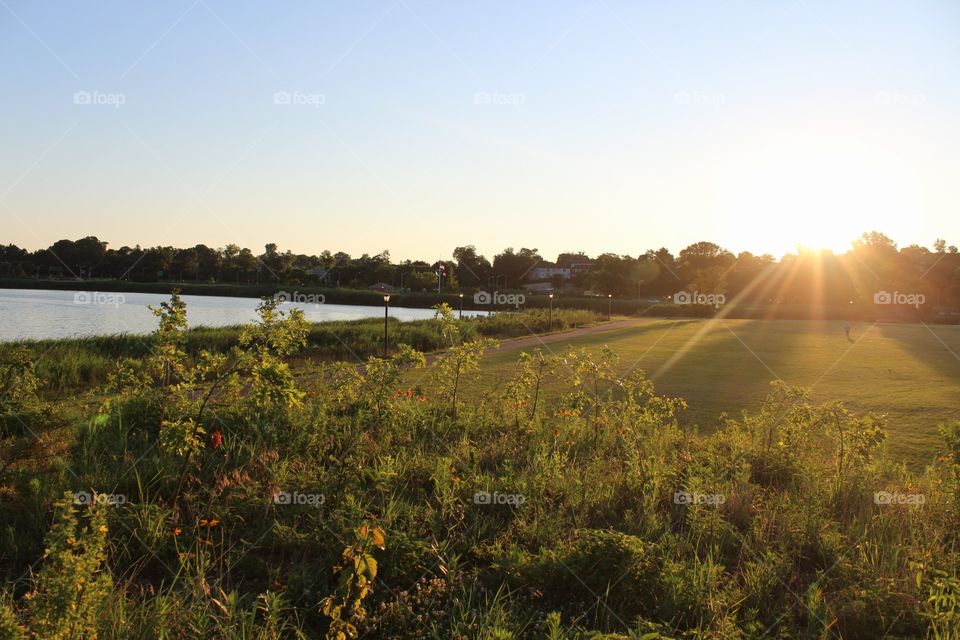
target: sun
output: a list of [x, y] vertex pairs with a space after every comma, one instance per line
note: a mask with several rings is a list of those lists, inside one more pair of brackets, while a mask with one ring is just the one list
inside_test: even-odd
[[726, 217], [734, 236], [742, 241], [740, 245], [752, 251], [772, 253], [776, 255], [800, 250], [828, 250], [838, 254], [847, 251], [853, 241], [866, 231], [887, 228], [901, 219], [908, 200], [903, 184], [903, 168], [900, 163], [850, 140], [830, 137], [797, 136], [778, 140], [735, 158], [724, 174], [729, 181], [725, 189], [727, 209]]

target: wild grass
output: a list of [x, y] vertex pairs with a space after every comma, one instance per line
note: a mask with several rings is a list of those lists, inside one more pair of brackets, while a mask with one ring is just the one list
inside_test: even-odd
[[[852, 411], [835, 402], [814, 402], [807, 391], [778, 381], [766, 386], [761, 402], [708, 435], [693, 434], [679, 419], [686, 402], [663, 394], [639, 371], [621, 376], [622, 358], [612, 349], [514, 353], [497, 386], [476, 397], [464, 398], [462, 388], [474, 385], [487, 352], [447, 311], [437, 330], [452, 348], [426, 369], [422, 353], [399, 347], [388, 360], [372, 357], [362, 369], [346, 363], [324, 364], [326, 374], [308, 380], [292, 376], [283, 359], [306, 342], [306, 323], [265, 308], [261, 325], [244, 329], [235, 350], [192, 359], [186, 352], [176, 303], [163, 315], [154, 352], [117, 372], [107, 403], [69, 426], [69, 446], [57, 461], [13, 460], [2, 472], [4, 596], [0, 597], [0, 630], [5, 637], [116, 638], [706, 638], [956, 638], [960, 627], [960, 421], [942, 425], [938, 456], [921, 472], [912, 472], [884, 454], [885, 420]], [[60, 419], [34, 392], [1, 406], [44, 431]], [[34, 387], [35, 367], [3, 371], [22, 387]]]
[[[0, 343], [0, 362], [9, 361], [15, 351], [25, 349], [30, 353], [38, 377], [45, 381], [49, 397], [57, 397], [63, 393], [104, 384], [108, 376], [122, 359], [142, 359], [151, 353], [156, 345], [156, 337], [125, 334], [74, 339], [26, 341]], [[361, 319], [350, 321], [333, 321], [311, 324], [307, 336], [307, 343], [297, 355], [298, 360], [321, 361], [353, 360], [361, 362], [371, 355], [383, 354], [383, 319]], [[503, 312], [488, 316], [464, 318], [461, 325], [464, 336], [480, 335], [504, 338], [549, 331], [550, 325], [547, 310], [531, 310], [520, 312]], [[424, 320], [401, 322], [391, 317], [388, 324], [388, 348], [393, 349], [402, 343], [424, 352], [433, 352], [450, 345], [444, 341], [435, 320]], [[243, 326], [199, 327], [185, 331], [181, 346], [190, 358], [195, 358], [204, 350], [223, 354], [238, 345]], [[562, 330], [597, 322], [602, 319], [592, 312], [577, 310], [554, 310], [552, 317], [552, 330]]]

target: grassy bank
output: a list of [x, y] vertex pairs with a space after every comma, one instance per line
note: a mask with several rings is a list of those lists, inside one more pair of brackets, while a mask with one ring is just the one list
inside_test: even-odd
[[[28, 351], [35, 362], [37, 374], [47, 382], [48, 393], [59, 395], [62, 391], [102, 385], [120, 360], [145, 358], [156, 348], [156, 336], [127, 335], [74, 339], [30, 341], [0, 343], [0, 362], [9, 361], [13, 353], [22, 348]], [[362, 319], [353, 321], [333, 321], [310, 324], [305, 344], [296, 357], [298, 361], [327, 362], [338, 360], [361, 362], [369, 356], [383, 354], [383, 319]], [[507, 338], [545, 332], [549, 330], [550, 314], [541, 310], [531, 310], [517, 313], [506, 313], [460, 320], [464, 335]], [[394, 350], [403, 344], [427, 353], [447, 347], [436, 320], [425, 320], [402, 322], [392, 318], [388, 322], [388, 349]], [[194, 360], [204, 349], [216, 353], [225, 353], [238, 345], [242, 326], [212, 328], [198, 327], [185, 332], [182, 339], [183, 350]], [[597, 315], [584, 310], [556, 310], [552, 315], [552, 330], [562, 330], [601, 321]]]

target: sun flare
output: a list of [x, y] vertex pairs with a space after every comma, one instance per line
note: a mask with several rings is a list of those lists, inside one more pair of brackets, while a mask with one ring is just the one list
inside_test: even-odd
[[886, 229], [898, 223], [910, 199], [910, 170], [898, 158], [869, 149], [849, 140], [813, 136], [778, 140], [750, 150], [724, 172], [729, 206], [724, 215], [745, 247], [777, 254], [802, 250], [826, 250], [842, 254], [865, 230]]

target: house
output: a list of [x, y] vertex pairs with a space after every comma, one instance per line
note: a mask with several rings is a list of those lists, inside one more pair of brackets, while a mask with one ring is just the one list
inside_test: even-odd
[[552, 263], [542, 262], [532, 269], [531, 269], [526, 279], [532, 282], [545, 281], [549, 281], [558, 277], [563, 280], [569, 280], [571, 277], [571, 269], [559, 266]]
[[584, 273], [591, 271], [595, 264], [593, 260], [588, 258], [576, 259], [567, 259], [558, 263], [541, 262], [537, 266], [530, 270], [526, 280], [530, 282], [549, 281], [554, 281], [558, 278], [563, 281], [569, 281]]
[[595, 261], [587, 259], [582, 261], [570, 262], [568, 266], [572, 277], [591, 271], [594, 267]]

